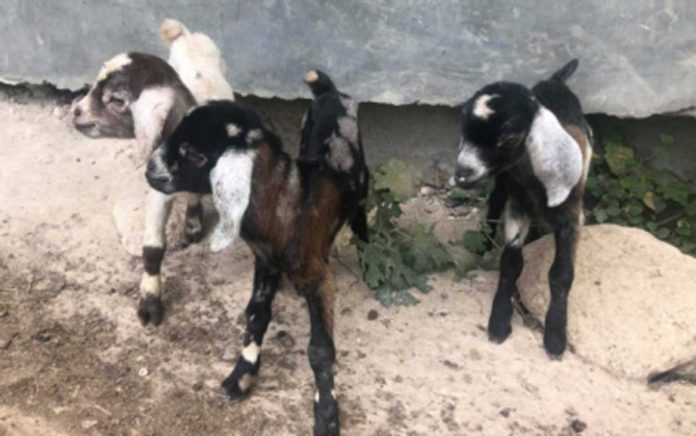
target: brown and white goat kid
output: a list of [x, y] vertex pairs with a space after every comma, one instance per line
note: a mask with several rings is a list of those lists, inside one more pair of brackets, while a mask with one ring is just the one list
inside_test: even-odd
[[495, 176], [497, 186], [503, 188], [506, 200], [504, 215], [505, 244], [500, 263], [500, 277], [488, 324], [488, 333], [491, 341], [502, 342], [511, 334], [512, 298], [516, 290], [516, 282], [523, 268], [522, 248], [532, 220], [543, 229], [553, 231], [556, 245], [555, 257], [549, 273], [551, 299], [545, 322], [544, 347], [552, 357], [560, 357], [566, 348], [567, 303], [574, 276], [574, 258], [579, 228], [583, 223], [583, 193], [592, 153], [592, 131], [583, 114], [579, 100], [565, 84], [579, 64], [575, 59], [555, 73], [547, 80], [539, 82], [531, 90], [519, 84], [500, 82], [485, 86], [466, 102], [463, 109], [460, 144], [454, 180], [462, 188], [467, 188], [488, 177]]
[[329, 252], [338, 229], [354, 215], [362, 200], [349, 186], [362, 186], [358, 175], [365, 171], [362, 150], [358, 149], [353, 165], [363, 166], [355, 171], [349, 168], [336, 169], [329, 165], [304, 165], [293, 160], [283, 149], [279, 138], [263, 126], [256, 114], [235, 102], [213, 101], [198, 107], [186, 115], [170, 138], [154, 152], [148, 164], [147, 177], [152, 187], [166, 193], [211, 189], [220, 221], [213, 234], [212, 245], [217, 250], [229, 245], [239, 236], [249, 245], [255, 256], [255, 271], [252, 295], [246, 310], [247, 323], [243, 349], [235, 368], [222, 384], [230, 398], [238, 401], [248, 393], [260, 368], [259, 356], [261, 343], [271, 318], [271, 307], [282, 272], [286, 275], [300, 295], [306, 299], [310, 315], [311, 329], [308, 357], [315, 376], [315, 435], [339, 435], [339, 420], [332, 369], [335, 358], [333, 334], [336, 285], [328, 261]]
[[[92, 138], [110, 137], [121, 138], [136, 138], [142, 156], [148, 156], [155, 147], [168, 137], [188, 110], [195, 105], [195, 100], [172, 67], [160, 58], [142, 53], [122, 53], [105, 62], [88, 94], [72, 107], [73, 125], [82, 133]], [[150, 188], [147, 195], [145, 229], [142, 253], [144, 269], [140, 285], [141, 298], [137, 314], [143, 324], [152, 323], [157, 326], [163, 318], [163, 308], [161, 300], [162, 284], [160, 273], [165, 250], [165, 230], [174, 197]], [[187, 196], [188, 205], [186, 213], [185, 238], [191, 242], [200, 240], [203, 234], [202, 223], [203, 210], [200, 201], [200, 195], [209, 191]]]

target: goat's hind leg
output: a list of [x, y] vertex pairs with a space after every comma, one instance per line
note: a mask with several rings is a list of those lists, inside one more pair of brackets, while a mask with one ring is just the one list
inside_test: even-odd
[[336, 290], [336, 284], [332, 273], [327, 266], [323, 277], [318, 285], [302, 291], [306, 296], [309, 312], [311, 325], [310, 342], [308, 348], [308, 358], [314, 374], [316, 390], [314, 407], [315, 421], [314, 436], [340, 435], [339, 414], [338, 404], [335, 396], [333, 366], [335, 359], [335, 347], [333, 339], [334, 301]]
[[544, 347], [551, 357], [560, 358], [566, 348], [567, 303], [568, 297], [574, 278], [574, 255], [578, 233], [578, 219], [572, 219], [557, 227], [554, 233], [556, 251], [554, 260], [549, 271], [549, 279], [551, 298], [545, 321], [544, 342]]
[[511, 334], [511, 319], [513, 312], [512, 298], [517, 289], [516, 282], [523, 268], [523, 260], [522, 249], [529, 227], [529, 219], [527, 215], [516, 207], [512, 200], [508, 200], [505, 210], [504, 224], [505, 230], [505, 244], [500, 263], [500, 274], [498, 286], [494, 299], [488, 325], [488, 334], [491, 341], [501, 343]]
[[161, 296], [162, 292], [161, 267], [165, 251], [165, 240], [166, 225], [170, 214], [173, 197], [150, 188], [147, 195], [146, 206], [145, 234], [142, 253], [144, 269], [140, 284], [140, 293], [141, 297], [137, 313], [143, 325], [150, 323], [157, 326], [161, 323], [164, 311]]
[[250, 390], [260, 369], [260, 349], [264, 335], [270, 322], [272, 314], [272, 303], [280, 281], [280, 273], [262, 261], [257, 258], [255, 266], [253, 293], [245, 311], [247, 324], [243, 342], [244, 347], [233, 371], [221, 384], [231, 400], [238, 401], [244, 398]]

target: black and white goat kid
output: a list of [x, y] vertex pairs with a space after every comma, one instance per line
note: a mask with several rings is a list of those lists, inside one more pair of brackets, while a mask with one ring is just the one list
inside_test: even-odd
[[579, 229], [583, 222], [583, 193], [592, 153], [592, 131], [583, 114], [579, 100], [564, 83], [577, 68], [578, 60], [573, 60], [555, 73], [547, 80], [537, 83], [531, 90], [519, 84], [500, 82], [485, 86], [464, 104], [462, 119], [462, 132], [454, 180], [460, 187], [467, 188], [488, 177], [496, 176], [496, 185], [504, 189], [506, 201], [504, 213], [505, 246], [501, 257], [499, 282], [488, 324], [488, 333], [491, 341], [502, 342], [511, 334], [512, 297], [516, 290], [516, 282], [523, 268], [522, 248], [532, 220], [539, 226], [554, 233], [556, 252], [549, 274], [551, 298], [545, 322], [544, 347], [552, 357], [560, 357], [566, 346], [567, 303], [574, 276], [574, 258]]
[[176, 130], [153, 154], [148, 164], [147, 177], [152, 187], [168, 194], [183, 191], [196, 191], [211, 188], [220, 220], [211, 242], [219, 248], [227, 247], [239, 236], [249, 245], [255, 256], [255, 269], [252, 295], [246, 310], [247, 323], [243, 349], [234, 369], [222, 384], [232, 400], [242, 399], [249, 391], [260, 368], [260, 347], [271, 318], [271, 306], [283, 272], [307, 302], [311, 325], [311, 335], [308, 352], [317, 390], [315, 400], [315, 435], [339, 435], [338, 405], [335, 398], [332, 366], [336, 358], [333, 338], [335, 281], [328, 264], [328, 255], [336, 233], [343, 224], [354, 216], [362, 200], [356, 193], [363, 189], [360, 174], [367, 175], [361, 148], [354, 150], [352, 166], [342, 160], [336, 165], [305, 165], [292, 160], [283, 149], [279, 138], [263, 126], [256, 114], [236, 103], [225, 101], [213, 101], [198, 107], [185, 116]]
[[[142, 53], [122, 53], [105, 62], [88, 94], [73, 106], [73, 124], [82, 133], [93, 138], [107, 137], [126, 138], [136, 138], [141, 156], [145, 159], [160, 142], [169, 136], [189, 108], [195, 105], [195, 100], [172, 67], [160, 58]], [[152, 323], [157, 326], [163, 318], [163, 306], [161, 301], [162, 285], [160, 273], [165, 250], [165, 236], [166, 226], [174, 197], [150, 188], [147, 195], [145, 229], [142, 253], [144, 269], [140, 284], [141, 299], [139, 304], [138, 315], [143, 324]], [[203, 237], [201, 194], [211, 193], [207, 188], [186, 195], [187, 201], [185, 236], [189, 243], [197, 241]]]

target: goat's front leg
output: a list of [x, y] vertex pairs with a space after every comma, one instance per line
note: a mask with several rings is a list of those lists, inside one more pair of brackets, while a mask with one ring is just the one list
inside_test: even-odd
[[551, 295], [550, 303], [545, 320], [544, 346], [551, 357], [560, 357], [564, 352], [566, 345], [567, 308], [568, 295], [574, 279], [574, 254], [578, 230], [578, 220], [572, 220], [557, 227], [554, 233], [556, 251], [554, 261], [549, 271], [549, 280]]
[[494, 299], [488, 326], [489, 339], [494, 342], [501, 343], [511, 334], [511, 319], [513, 312], [512, 298], [517, 289], [516, 282], [523, 268], [523, 260], [522, 249], [529, 227], [529, 217], [515, 206], [512, 200], [508, 200], [505, 210], [504, 222], [505, 232], [505, 246], [501, 257], [499, 283]]
[[278, 287], [281, 274], [261, 260], [256, 258], [253, 293], [246, 309], [246, 330], [243, 342], [244, 347], [233, 371], [223, 382], [222, 386], [233, 401], [238, 401], [244, 398], [251, 388], [260, 369], [260, 349], [264, 335], [270, 322], [272, 314], [272, 303]]
[[165, 250], [166, 236], [166, 225], [170, 214], [173, 197], [162, 193], [153, 189], [149, 189], [147, 196], [145, 215], [145, 231], [143, 247], [143, 260], [144, 270], [140, 284], [140, 293], [141, 297], [137, 313], [143, 325], [150, 323], [157, 326], [161, 323], [164, 311], [161, 298], [162, 284], [160, 273]]
[[186, 218], [184, 234], [186, 243], [188, 244], [200, 242], [203, 237], [203, 207], [201, 202], [202, 196], [201, 194], [189, 193], [187, 196], [187, 201]]
[[308, 358], [314, 374], [316, 390], [314, 408], [315, 421], [314, 430], [314, 436], [340, 435], [339, 414], [338, 404], [335, 397], [333, 367], [336, 352], [333, 339], [334, 299], [336, 291], [334, 276], [327, 266], [323, 278], [317, 286], [313, 286], [303, 291], [307, 301], [309, 311], [311, 326], [310, 340], [308, 348]]
[[493, 248], [499, 222], [498, 222], [501, 216], [506, 203], [507, 193], [503, 184], [499, 178], [496, 178], [494, 182], [494, 187], [487, 199], [488, 208], [486, 218], [486, 222], [489, 228], [484, 230], [488, 234], [485, 242], [484, 251], [489, 251]]

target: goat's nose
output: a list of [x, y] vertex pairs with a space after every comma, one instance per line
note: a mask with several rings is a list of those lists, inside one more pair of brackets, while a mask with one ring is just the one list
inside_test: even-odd
[[78, 107], [80, 106], [75, 106], [73, 109], [73, 115], [74, 117], [78, 117], [82, 114], [82, 110]]

